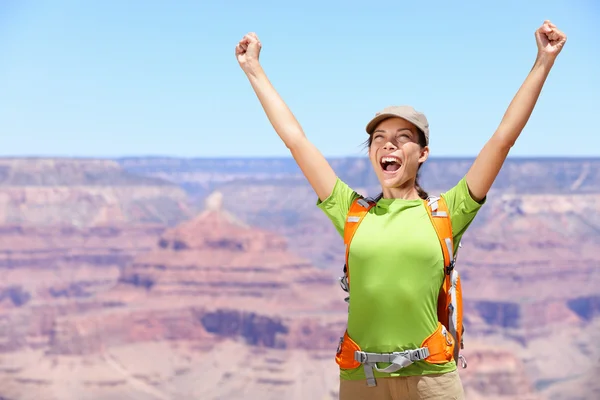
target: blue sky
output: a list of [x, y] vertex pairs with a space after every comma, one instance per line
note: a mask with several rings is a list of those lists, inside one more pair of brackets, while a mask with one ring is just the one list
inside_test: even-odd
[[410, 104], [425, 112], [431, 123], [431, 156], [474, 156], [493, 133], [512, 97], [531, 68], [536, 54], [533, 31], [547, 18], [568, 34], [568, 41], [551, 74], [532, 118], [511, 154], [517, 156], [594, 156], [600, 153], [600, 132], [596, 120], [600, 98], [600, 3], [593, 0], [549, 1], [381, 1], [377, 2], [309, 1], [289, 3], [278, 1], [51, 1], [1, 0], [0, 5], [0, 108], [1, 156], [60, 156], [105, 157], [156, 155], [191, 157], [254, 156], [285, 156], [289, 154], [272, 129], [234, 57], [234, 46], [247, 31], [255, 31], [263, 41], [262, 63], [270, 78], [300, 121], [309, 137], [328, 156], [361, 155], [365, 124], [377, 110], [391, 104]]

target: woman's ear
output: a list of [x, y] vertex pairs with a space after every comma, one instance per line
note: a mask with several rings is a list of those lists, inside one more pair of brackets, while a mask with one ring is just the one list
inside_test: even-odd
[[424, 162], [428, 159], [429, 153], [429, 148], [430, 147], [426, 146], [422, 148], [421, 151], [419, 159], [419, 163], [423, 163]]

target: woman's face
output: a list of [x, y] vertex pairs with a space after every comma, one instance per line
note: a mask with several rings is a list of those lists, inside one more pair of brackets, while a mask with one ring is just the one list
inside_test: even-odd
[[429, 152], [428, 147], [422, 148], [419, 143], [419, 134], [417, 128], [411, 123], [401, 118], [393, 117], [383, 121], [376, 127], [371, 136], [369, 150], [369, 157], [382, 188], [395, 188], [402, 187], [415, 180], [417, 175], [419, 164], [426, 160]]

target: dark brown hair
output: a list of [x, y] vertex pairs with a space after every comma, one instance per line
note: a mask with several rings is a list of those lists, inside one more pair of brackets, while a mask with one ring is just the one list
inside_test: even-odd
[[[419, 181], [419, 172], [423, 163], [420, 163], [418, 167], [417, 174], [415, 181], [415, 188], [417, 191], [420, 198], [425, 199], [429, 197], [428, 193], [420, 186]], [[416, 127], [418, 134], [418, 143], [422, 149], [427, 146], [425, 136], [423, 131], [417, 127]], [[364, 144], [368, 149], [372, 145], [373, 134], [370, 134], [368, 139], [367, 139]]]

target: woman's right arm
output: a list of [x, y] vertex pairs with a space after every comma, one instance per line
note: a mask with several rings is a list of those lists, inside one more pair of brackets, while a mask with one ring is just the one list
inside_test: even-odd
[[291, 153], [306, 178], [321, 201], [323, 201], [331, 195], [337, 180], [337, 175], [319, 150], [307, 139], [301, 126], [283, 100], [270, 82], [259, 62], [259, 56], [261, 45], [258, 38], [255, 34], [251, 33], [245, 36], [236, 47], [236, 56], [241, 67], [247, 76], [272, 126]]

